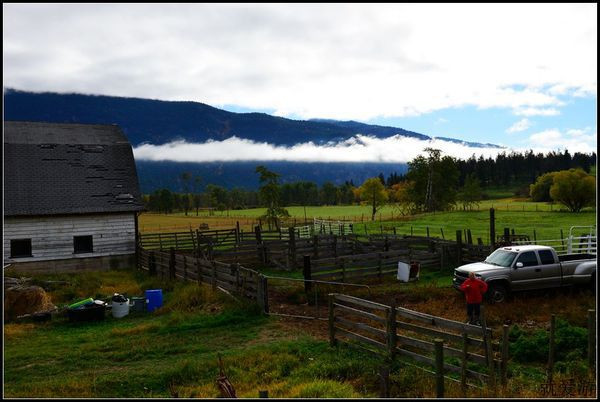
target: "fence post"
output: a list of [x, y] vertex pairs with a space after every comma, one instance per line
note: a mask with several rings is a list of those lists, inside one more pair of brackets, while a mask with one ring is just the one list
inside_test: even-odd
[[215, 261], [211, 261], [211, 266], [212, 270], [211, 275], [212, 276], [211, 281], [212, 289], [215, 290], [216, 290], [217, 285], [216, 282], [216, 263]]
[[550, 326], [549, 345], [548, 368], [547, 366], [548, 372], [548, 382], [552, 382], [553, 376], [553, 371], [555, 350], [554, 334], [555, 336], [555, 314], [551, 314]]
[[183, 256], [184, 262], [184, 282], [187, 282], [187, 259], [186, 255]]
[[258, 252], [258, 256], [261, 263], [265, 263], [265, 256], [264, 249], [262, 241], [261, 227], [262, 226], [258, 225], [255, 228], [255, 233]]
[[427, 233], [426, 237], [429, 238], [430, 236], [429, 228], [427, 225], [426, 229], [426, 233]]
[[329, 332], [330, 346], [333, 346], [332, 347], [336, 345], [335, 334], [335, 325], [334, 318], [335, 320], [334, 311], [334, 298], [335, 294], [329, 294], [328, 297], [328, 304]]
[[443, 349], [443, 340], [438, 338], [434, 339], [435, 349], [435, 361], [436, 383], [436, 398], [444, 398], [444, 372]]
[[596, 355], [595, 345], [596, 337], [596, 323], [595, 316], [596, 310], [590, 308], [588, 311], [588, 366], [591, 371], [596, 365], [595, 361]]
[[[241, 287], [240, 278], [239, 265], [238, 263], [234, 263], [230, 265], [230, 274], [232, 269], [233, 270], [235, 271], [235, 285], [236, 293], [241, 294], [239, 293], [244, 293], [242, 288], [242, 292], [240, 292]], [[244, 296], [243, 294], [241, 295]]]
[[489, 210], [490, 230], [490, 245], [493, 251], [494, 247], [496, 241], [495, 236], [496, 238], [495, 231], [495, 211], [493, 207]]
[[394, 358], [396, 351], [397, 338], [396, 307], [396, 303], [393, 299], [391, 305], [388, 311], [387, 324], [387, 339], [388, 355], [390, 359]]
[[268, 295], [268, 279], [263, 275], [259, 275], [257, 278], [257, 302], [261, 309], [264, 314], [269, 314]]
[[288, 233], [289, 231], [289, 256], [291, 261], [290, 266], [292, 269], [296, 267], [296, 248], [295, 235], [295, 231], [294, 227], [290, 227]]
[[312, 282], [310, 282], [311, 278], [311, 259], [310, 255], [304, 255], [303, 260], [303, 276], [305, 280], [304, 284], [305, 292], [307, 292], [311, 290], [312, 286]]
[[196, 268], [197, 270], [196, 272], [197, 276], [197, 280], [199, 286], [202, 282], [203, 282], [201, 260], [197, 255], [195, 259], [196, 264]]
[[467, 388], [466, 375], [467, 371], [468, 349], [468, 336], [466, 332], [463, 332], [462, 336], [463, 338], [463, 348], [462, 352], [461, 371], [461, 389], [463, 397], [467, 397]]
[[473, 244], [472, 236], [471, 231], [470, 229], [467, 229], [467, 243], [471, 245]]
[[486, 359], [488, 364], [489, 374], [489, 380], [492, 391], [494, 398], [496, 395], [496, 380], [495, 365], [493, 351], [492, 347], [491, 336], [488, 332], [486, 321], [485, 307], [481, 304], [480, 311], [480, 320], [483, 332], [483, 336], [485, 349], [486, 353]]
[[504, 240], [507, 242], [511, 241], [510, 240], [510, 228], [505, 227], [504, 230]]
[[155, 276], [156, 274], [156, 262], [155, 255], [153, 250], [152, 250], [150, 251], [149, 252], [149, 271], [150, 275]]
[[176, 272], [175, 253], [175, 248], [171, 247], [170, 250], [169, 270], [169, 279], [174, 280], [176, 279]]
[[239, 221], [236, 221], [236, 246], [239, 246], [240, 240], [240, 226]]
[[505, 324], [503, 327], [502, 345], [501, 356], [501, 383], [504, 388], [507, 383], [507, 365], [508, 361], [509, 343], [508, 335], [509, 331], [509, 326]]
[[388, 398], [390, 397], [390, 393], [389, 368], [387, 365], [382, 365], [380, 368], [379, 372], [380, 382], [380, 398]]
[[462, 232], [461, 230], [457, 230], [456, 232], [457, 252], [457, 265], [461, 265], [462, 263]]
[[200, 257], [201, 254], [200, 239], [199, 229], [196, 229], [196, 253], [197, 257]]

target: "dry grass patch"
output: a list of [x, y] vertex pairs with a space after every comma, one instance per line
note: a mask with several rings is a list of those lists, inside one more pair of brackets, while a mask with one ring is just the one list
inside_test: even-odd
[[4, 324], [4, 334], [5, 340], [10, 340], [18, 338], [30, 333], [36, 326], [32, 323], [10, 323], [8, 324]]

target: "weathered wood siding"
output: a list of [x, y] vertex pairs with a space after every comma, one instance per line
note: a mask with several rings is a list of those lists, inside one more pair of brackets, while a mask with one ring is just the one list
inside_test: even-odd
[[[53, 260], [72, 258], [85, 258], [118, 255], [135, 254], [135, 212], [103, 214], [36, 217], [5, 217], [4, 226], [4, 263], [12, 263]], [[10, 258], [10, 240], [31, 238], [32, 258]], [[83, 236], [86, 235], [93, 235], [93, 253], [74, 253], [73, 236]]]

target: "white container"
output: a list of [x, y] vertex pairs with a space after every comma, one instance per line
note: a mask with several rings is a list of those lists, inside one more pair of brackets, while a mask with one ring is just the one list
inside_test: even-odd
[[408, 282], [409, 280], [410, 268], [409, 264], [404, 263], [402, 262], [398, 262], [398, 266], [397, 279], [403, 282]]
[[129, 300], [128, 298], [125, 302], [121, 302], [121, 303], [113, 301], [112, 304], [112, 316], [116, 318], [120, 318], [125, 316], [129, 314], [129, 310], [130, 306], [129, 304]]

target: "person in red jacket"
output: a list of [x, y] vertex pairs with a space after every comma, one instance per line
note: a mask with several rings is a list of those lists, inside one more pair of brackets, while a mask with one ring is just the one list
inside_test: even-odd
[[460, 289], [466, 296], [468, 324], [480, 325], [479, 317], [480, 315], [480, 307], [483, 297], [488, 287], [487, 283], [475, 277], [474, 271], [469, 273], [469, 278], [461, 284]]

